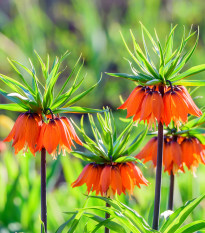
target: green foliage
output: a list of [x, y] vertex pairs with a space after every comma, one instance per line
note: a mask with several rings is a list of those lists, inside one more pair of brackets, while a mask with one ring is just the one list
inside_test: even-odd
[[[67, 50], [72, 51], [72, 58], [69, 62], [69, 67], [74, 67], [78, 56], [82, 53], [85, 60], [82, 73], [87, 73], [90, 82], [94, 83], [98, 81], [101, 72], [130, 73], [129, 67], [122, 57], [127, 56], [118, 32], [121, 30], [128, 44], [131, 44], [130, 38], [127, 34], [129, 28], [135, 28], [134, 32], [140, 45], [143, 43], [140, 37], [140, 29], [137, 23], [140, 19], [149, 31], [156, 27], [160, 40], [170, 28], [170, 20], [178, 24], [178, 30], [175, 30], [175, 42], [180, 41], [182, 24], [188, 29], [192, 23], [203, 29], [205, 25], [203, 20], [204, 10], [204, 1], [184, 1], [141, 0], [119, 1], [103, 1], [99, 2], [90, 0], [84, 2], [80, 0], [64, 1], [41, 1], [13, 0], [6, 2], [2, 1], [0, 13], [1, 23], [0, 43], [1, 73], [14, 77], [13, 71], [6, 61], [6, 57], [11, 57], [25, 64], [29, 65], [26, 57], [30, 57], [36, 67], [36, 72], [40, 72], [40, 63], [35, 62], [34, 48], [44, 58], [49, 51], [50, 58], [54, 60], [55, 54], [62, 54]], [[77, 190], [69, 188], [71, 182], [77, 178], [83, 167], [81, 162], [72, 159], [72, 166], [70, 157], [60, 157], [62, 165], [58, 169], [62, 171], [61, 178], [56, 182], [57, 175], [53, 170], [50, 174], [55, 185], [49, 186], [48, 199], [48, 228], [52, 232], [67, 218], [62, 211], [83, 207], [84, 197], [80, 194], [86, 190], [81, 186]], [[39, 222], [40, 207], [34, 203], [39, 202], [37, 195], [30, 198], [35, 211], [30, 212], [27, 207], [27, 198], [31, 190], [35, 189], [39, 192], [38, 185], [25, 174], [21, 174], [20, 182], [14, 187], [15, 199], [10, 199], [11, 209], [0, 209], [0, 224], [1, 230], [13, 232], [20, 230], [25, 232], [40, 233]], [[108, 105], [115, 109], [119, 106], [119, 95], [127, 96], [133, 88], [133, 83], [118, 79], [104, 78], [100, 84], [87, 97], [80, 100], [81, 106], [99, 107]], [[205, 192], [204, 183], [205, 169], [201, 164], [197, 170], [197, 179], [193, 177], [189, 171], [176, 177], [175, 209], [186, 201]], [[148, 206], [152, 206], [154, 189], [154, 170], [149, 163], [143, 173], [152, 185], [144, 189], [136, 190], [132, 198], [122, 196], [120, 201], [130, 206], [143, 216], [147, 217], [149, 210]], [[8, 200], [6, 191], [4, 191], [6, 186], [11, 187], [17, 177], [9, 174], [21, 167], [25, 158], [15, 157], [8, 151], [0, 159], [0, 176], [1, 204]], [[193, 65], [199, 64], [205, 60], [205, 55], [203, 46], [204, 36], [204, 30], [201, 30], [198, 44], [191, 61], [186, 64], [187, 70]], [[37, 155], [35, 160], [29, 158], [29, 172], [35, 180], [40, 180], [38, 169], [39, 156]], [[188, 222], [193, 222], [199, 219], [205, 219], [204, 210], [201, 205], [189, 218]], [[0, 109], [10, 109], [23, 112], [28, 110], [16, 105], [6, 106], [4, 97], [0, 95], [1, 103]], [[162, 197], [167, 197], [169, 179], [168, 175], [164, 174], [162, 182]], [[166, 198], [161, 199], [161, 209], [165, 212], [167, 205]], [[83, 232], [86, 224], [85, 218], [81, 218], [82, 227], [78, 226], [79, 232]], [[89, 84], [86, 80], [81, 84], [81, 89], [87, 90]], [[204, 95], [203, 87], [196, 91], [195, 95]], [[115, 118], [124, 117], [119, 112], [113, 111]], [[123, 128], [125, 124], [116, 121], [117, 128]], [[61, 89], [61, 82], [56, 82], [57, 91]], [[197, 99], [197, 105], [204, 105], [203, 100]], [[7, 112], [15, 120], [16, 113]], [[95, 198], [91, 205], [100, 205]], [[23, 212], [19, 200], [23, 200], [24, 205]], [[198, 73], [197, 77], [203, 79], [203, 73]], [[23, 73], [26, 82], [30, 77]], [[62, 73], [62, 79], [66, 80], [66, 74]], [[1, 82], [2, 90], [7, 85]], [[25, 85], [19, 76], [19, 82]], [[189, 79], [177, 81], [189, 82]], [[91, 134], [88, 129], [87, 134], [92, 138]], [[142, 146], [146, 143], [147, 137], [141, 145]], [[47, 168], [53, 167], [52, 162]], [[100, 233], [105, 229], [98, 229]], [[30, 181], [30, 189], [27, 188]], [[10, 158], [8, 163], [6, 157]], [[187, 48], [191, 47], [187, 43]], [[65, 228], [65, 233], [69, 230]], [[153, 63], [156, 60], [154, 56]]]
[[[56, 57], [50, 70], [49, 63], [49, 56], [47, 56], [47, 60], [45, 64], [37, 52], [35, 52], [41, 67], [41, 69], [44, 79], [44, 85], [37, 76], [34, 66], [30, 59], [31, 69], [29, 69], [25, 66], [18, 62], [13, 60], [8, 60], [14, 69], [17, 73], [24, 85], [20, 83], [14, 79], [2, 74], [0, 76], [0, 80], [4, 82], [14, 93], [8, 93], [1, 89], [0, 90], [0, 94], [16, 104], [1, 104], [0, 109], [3, 109], [13, 111], [18, 111], [22, 110], [24, 112], [30, 110], [35, 112], [47, 114], [48, 109], [52, 109], [54, 113], [59, 113], [73, 112], [78, 113], [97, 112], [101, 110], [93, 110], [88, 108], [74, 107], [70, 107], [86, 95], [93, 90], [97, 83], [91, 87], [87, 90], [81, 93], [74, 96], [73, 95], [80, 87], [84, 80], [84, 78], [78, 81], [79, 76], [82, 65], [80, 67], [77, 71], [77, 73], [73, 83], [70, 88], [66, 91], [69, 81], [72, 76], [77, 68], [80, 58], [78, 60], [73, 69], [56, 96], [55, 97], [54, 88], [58, 79], [63, 71], [58, 71], [62, 63], [67, 57], [69, 54], [67, 51], [60, 59]], [[32, 85], [31, 87], [27, 81], [26, 82], [23, 74], [17, 66], [17, 65], [23, 69], [31, 78]]]
[[136, 150], [145, 137], [147, 132], [147, 129], [139, 133], [129, 145], [130, 133], [134, 125], [132, 119], [118, 137], [114, 119], [111, 111], [104, 111], [104, 117], [99, 113], [97, 113], [98, 124], [97, 126], [91, 114], [88, 115], [89, 117], [90, 126], [92, 131], [93, 136], [95, 140], [91, 139], [86, 133], [84, 127], [84, 116], [82, 116], [81, 121], [81, 129], [76, 125], [77, 128], [83, 136], [85, 143], [82, 144], [90, 153], [77, 151], [72, 152], [73, 155], [82, 159], [86, 161], [100, 163], [112, 162], [116, 162], [120, 163], [123, 162], [136, 161], [138, 160], [130, 155]]
[[[188, 202], [183, 206], [179, 208], [168, 217], [158, 231], [152, 229], [145, 220], [144, 218], [139, 215], [136, 211], [117, 200], [113, 200], [105, 197], [90, 196], [90, 198], [94, 198], [102, 200], [110, 205], [110, 207], [95, 206], [87, 207], [77, 210], [74, 214], [70, 212], [74, 215], [57, 230], [57, 233], [61, 233], [65, 226], [71, 222], [71, 226], [69, 232], [74, 232], [73, 225], [72, 221], [75, 222], [75, 229], [77, 229], [77, 225], [80, 224], [80, 221], [83, 215], [89, 220], [93, 220], [99, 222], [98, 224], [87, 231], [88, 232], [94, 232], [101, 227], [106, 227], [116, 232], [122, 232], [145, 233], [151, 232], [170, 233], [184, 233], [193, 232], [199, 230], [205, 229], [205, 221], [196, 221], [188, 224], [180, 228], [180, 226], [184, 223], [186, 219], [190, 214], [200, 203], [205, 197], [205, 194], [199, 197]], [[104, 213], [109, 213], [111, 216], [107, 219], [101, 218], [89, 211], [95, 211], [97, 210]]]
[[[197, 33], [195, 32], [191, 33], [191, 29], [187, 36], [184, 31], [182, 36], [181, 43], [179, 47], [175, 49], [173, 48], [174, 40], [174, 33], [177, 26], [171, 27], [170, 33], [165, 42], [164, 48], [162, 48], [156, 29], [155, 32], [156, 41], [154, 39], [144, 25], [141, 22], [141, 28], [144, 51], [137, 42], [132, 31], [130, 30], [131, 37], [133, 42], [134, 52], [131, 51], [121, 32], [123, 42], [127, 50], [132, 58], [136, 64], [138, 68], [133, 67], [131, 61], [130, 63], [131, 69], [134, 74], [135, 75], [131, 75], [119, 73], [109, 73], [107, 74], [116, 77], [122, 77], [130, 80], [135, 81], [142, 85], [159, 85], [161, 84], [168, 85], [170, 80], [174, 85], [195, 86], [204, 86], [205, 84], [204, 80], [189, 80], [187, 81], [181, 80], [188, 77], [199, 73], [205, 70], [205, 64], [201, 65], [195, 66], [181, 73], [180, 72], [189, 60], [193, 54], [196, 48], [199, 38], [199, 28], [198, 30], [198, 34], [195, 42], [192, 48], [188, 52], [184, 52], [186, 46], [188, 41]], [[151, 43], [155, 54], [157, 55], [159, 62], [158, 66], [154, 64], [153, 60], [150, 55], [146, 44], [145, 35], [147, 36]]]

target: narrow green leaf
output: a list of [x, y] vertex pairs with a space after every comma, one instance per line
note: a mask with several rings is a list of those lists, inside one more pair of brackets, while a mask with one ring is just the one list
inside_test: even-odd
[[167, 40], [164, 48], [165, 60], [165, 64], [169, 61], [171, 56], [172, 56], [173, 44], [173, 42], [174, 32], [177, 26], [176, 24], [173, 28], [172, 27], [169, 35], [169, 36]]
[[194, 75], [201, 72], [205, 70], [205, 64], [203, 64], [201, 65], [195, 66], [182, 73], [181, 74], [176, 76], [177, 77], [171, 78], [169, 79], [172, 81], [177, 81], [181, 79], [186, 78], [192, 75]]
[[86, 213], [85, 211], [84, 216], [85, 216], [99, 223], [102, 223], [105, 227], [110, 228], [110, 229], [119, 233], [119, 232], [126, 233], [125, 229], [119, 224], [115, 222], [110, 220], [106, 222], [104, 221], [107, 219], [97, 216], [99, 215], [96, 215], [92, 213]]
[[125, 150], [125, 152], [121, 155], [125, 155], [127, 154], [129, 155], [135, 151], [139, 146], [146, 136], [148, 131], [148, 127], [147, 126], [146, 130], [143, 131], [139, 133], [129, 146], [127, 150]]
[[147, 29], [144, 25], [140, 22], [142, 28], [145, 32], [149, 38], [154, 48], [154, 49], [158, 55], [160, 55], [158, 47], [156, 43]]
[[20, 78], [24, 84], [25, 84], [29, 91], [33, 94], [35, 94], [31, 87], [30, 86], [25, 80], [21, 73], [18, 69], [14, 64], [13, 61], [11, 61], [8, 57], [8, 60], [10, 64], [17, 73]]
[[9, 104], [0, 104], [0, 109], [12, 111], [23, 112], [25, 112], [29, 110], [29, 108], [22, 108], [24, 107], [17, 105], [19, 104], [11, 103]]
[[70, 100], [63, 106], [64, 108], [68, 107], [73, 104], [80, 100], [81, 99], [90, 92], [98, 85], [102, 78], [102, 75], [100, 79], [100, 80], [90, 88], [87, 90], [74, 97]]
[[199, 37], [199, 31], [198, 29], [198, 34], [194, 45], [191, 50], [187, 53], [186, 54], [176, 67], [176, 68], [172, 74], [173, 75], [177, 74], [179, 71], [180, 73], [180, 71], [189, 60], [194, 52], [197, 46]]
[[123, 42], [128, 52], [131, 56], [132, 58], [140, 68], [143, 72], [146, 72], [146, 70], [142, 64], [141, 61], [138, 60], [130, 50], [121, 32], [120, 32]]
[[181, 129], [184, 130], [188, 128], [192, 128], [196, 126], [198, 126], [204, 123], [205, 123], [205, 113], [203, 113], [203, 114], [200, 118], [196, 118], [187, 122]]
[[180, 80], [178, 81], [173, 81], [171, 82], [175, 85], [192, 86], [205, 86], [205, 80]]
[[96, 225], [96, 226], [92, 231], [92, 233], [94, 233], [103, 226], [104, 226], [115, 232], [120, 233], [118, 232], [125, 233], [126, 233], [125, 229], [119, 224], [118, 224], [111, 220], [115, 219], [113, 218], [108, 218], [110, 219], [105, 219]]
[[[35, 53], [38, 59], [41, 66], [41, 68], [43, 75], [45, 79], [46, 80], [48, 76], [48, 75], [47, 71], [46, 66], [43, 61], [39, 54], [38, 54], [36, 50], [34, 50]], [[49, 60], [49, 55], [48, 57], [48, 62]], [[49, 62], [47, 66], [48, 68], [49, 64]]]
[[200, 202], [204, 199], [205, 195], [203, 195], [197, 198], [187, 202], [186, 204], [175, 211], [162, 226], [160, 229], [161, 232], [166, 233], [172, 233], [176, 231], [182, 224], [186, 219], [188, 216]]
[[14, 102], [22, 106], [23, 105], [27, 106], [25, 105], [28, 103], [28, 99], [25, 97], [24, 97], [17, 93], [8, 93], [1, 89], [0, 90], [0, 94], [1, 94], [6, 98], [12, 101], [13, 102]]
[[158, 79], [154, 79], [150, 81], [147, 81], [146, 84], [147, 86], [154, 85], [161, 84], [161, 81]]
[[105, 160], [101, 157], [98, 156], [94, 154], [89, 154], [84, 152], [76, 151], [72, 151], [71, 153], [72, 155], [85, 161], [93, 162], [102, 163], [100, 162], [105, 162]]
[[87, 207], [83, 209], [87, 210], [91, 209], [96, 210], [97, 210], [109, 213], [110, 215], [114, 217], [124, 225], [128, 227], [133, 233], [143, 233], [147, 232], [145, 231], [140, 232], [128, 218], [123, 215], [124, 214], [114, 209], [107, 207], [95, 206], [91, 206], [93, 207]]
[[81, 107], [77, 106], [73, 106], [73, 107], [62, 108], [54, 110], [53, 112], [56, 113], [77, 113], [81, 114], [92, 113], [97, 113], [107, 111], [106, 109], [102, 110], [104, 109], [94, 109]]
[[1, 74], [0, 75], [0, 80], [1, 80], [9, 87], [15, 92], [16, 92], [22, 95], [25, 95], [25, 91], [29, 92], [27, 88], [25, 87], [20, 83], [14, 79], [11, 78], [5, 75]]
[[197, 220], [199, 221], [195, 221], [186, 225], [175, 231], [175, 233], [190, 233], [197, 232], [203, 229], [205, 229], [205, 221], [203, 220]]
[[[64, 90], [65, 89], [68, 82], [72, 76], [75, 71], [78, 64], [82, 56], [82, 54], [81, 54], [76, 63], [74, 66], [74, 68], [72, 70], [70, 74], [63, 85], [56, 98], [58, 98]], [[83, 65], [83, 63], [78, 71], [79, 74], [81, 69], [82, 69]], [[78, 75], [77, 76], [78, 78]]]
[[57, 229], [56, 233], [62, 233], [62, 232], [67, 225], [74, 219], [75, 219], [75, 218], [77, 214], [76, 212], [71, 218], [64, 223]]
[[134, 45], [136, 50], [136, 52], [139, 56], [144, 64], [146, 68], [151, 75], [157, 79], [158, 78], [159, 78], [158, 72], [157, 71], [153, 64], [147, 60], [146, 56], [145, 56], [140, 47], [136, 42], [133, 34], [131, 30], [131, 36], [133, 40]]
[[139, 73], [136, 75], [131, 75], [123, 73], [107, 73], [106, 71], [106, 74], [114, 77], [118, 77], [127, 79], [132, 81], [136, 81], [137, 83], [137, 81], [146, 82], [147, 80], [151, 80], [153, 78], [149, 76], [144, 74]]
[[130, 156], [121, 156], [119, 157], [114, 161], [117, 163], [134, 162], [138, 160], [134, 157]]

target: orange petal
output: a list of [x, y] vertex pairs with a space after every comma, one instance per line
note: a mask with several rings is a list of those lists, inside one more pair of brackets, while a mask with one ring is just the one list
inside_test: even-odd
[[152, 92], [150, 92], [152, 91], [148, 92], [146, 96], [145, 96], [143, 101], [142, 104], [141, 110], [140, 121], [143, 120], [145, 121], [146, 119], [149, 124], [149, 118], [152, 112]]
[[50, 120], [49, 123], [48, 123], [44, 133], [43, 144], [43, 145], [49, 154], [51, 154], [55, 152], [60, 141], [60, 134], [58, 126], [55, 121], [56, 120]]
[[129, 102], [127, 105], [127, 118], [136, 114], [141, 108], [142, 103], [145, 96], [145, 88], [142, 88], [140, 89], [136, 92], [134, 97]]
[[102, 190], [102, 193], [106, 194], [109, 187], [111, 183], [111, 167], [110, 165], [106, 165], [103, 169], [101, 174], [100, 181], [101, 186]]
[[163, 101], [162, 97], [160, 93], [156, 91], [155, 90], [152, 94], [152, 111], [158, 122], [158, 123], [161, 121], [161, 117], [163, 114], [164, 105], [163, 107]]
[[93, 186], [93, 191], [96, 191], [96, 195], [100, 194], [99, 193], [100, 191], [102, 195], [102, 193], [100, 183], [100, 179], [102, 171], [104, 166], [100, 165], [98, 165], [97, 168], [97, 174], [95, 178], [94, 177]]
[[36, 120], [34, 115], [32, 114], [30, 114], [27, 121], [27, 128], [25, 132], [26, 141], [28, 142], [28, 146], [33, 155], [35, 156], [35, 147], [37, 143], [38, 138], [40, 133], [40, 129], [39, 124]]
[[36, 151], [41, 151], [44, 146], [43, 145], [44, 136], [45, 130], [47, 126], [47, 124], [43, 122], [41, 126], [40, 127], [40, 132], [39, 137], [37, 143]]
[[126, 109], [127, 108], [129, 103], [131, 102], [132, 103], [133, 102], [133, 98], [134, 98], [136, 94], [139, 90], [141, 87], [139, 86], [137, 86], [131, 93], [126, 101], [119, 107], [117, 108], [120, 109]]
[[80, 145], [82, 145], [82, 142], [77, 135], [73, 126], [69, 120], [67, 119], [69, 118], [63, 117], [59, 118], [64, 122], [70, 135], [71, 139], [75, 140], [74, 141]]
[[192, 99], [186, 88], [182, 86], [180, 86], [178, 87], [182, 90], [179, 92], [182, 97], [183, 97], [184, 101], [186, 101], [187, 105], [188, 105], [189, 113], [193, 115], [198, 116], [202, 115], [202, 112], [201, 111], [196, 105]]
[[80, 175], [79, 176], [76, 181], [74, 181], [71, 185], [73, 188], [79, 186], [84, 185], [82, 184], [86, 183], [87, 179], [87, 175], [88, 176], [90, 171], [91, 171], [93, 165], [91, 164], [87, 164], [84, 168]]
[[15, 123], [11, 131], [7, 137], [2, 141], [7, 142], [8, 142], [12, 140], [14, 138], [16, 130], [16, 126], [17, 126], [19, 121], [21, 117], [23, 117], [24, 114], [20, 114]]
[[128, 172], [129, 170], [129, 169], [128, 165], [124, 164], [123, 163], [120, 167], [120, 171], [122, 182], [122, 187], [123, 185], [124, 189], [128, 189], [127, 190], [132, 192], [132, 188], [133, 184], [132, 186], [132, 181]]
[[116, 192], [116, 190], [119, 196], [122, 192], [122, 182], [120, 174], [120, 172], [117, 166], [112, 166], [111, 173], [111, 185], [114, 195]]
[[61, 119], [57, 118], [55, 120], [59, 128], [60, 132], [60, 144], [61, 146], [65, 146], [68, 150], [69, 151], [71, 151], [71, 145], [73, 145], [73, 143], [69, 133], [65, 124]]
[[171, 151], [174, 163], [178, 165], [180, 167], [182, 164], [182, 151], [180, 146], [177, 142], [173, 141], [171, 143]]
[[139, 188], [141, 186], [138, 184], [143, 184], [147, 186], [148, 184], [148, 182], [143, 175], [140, 169], [134, 164], [130, 162], [127, 164], [132, 167], [134, 175], [136, 179], [136, 183], [134, 184], [138, 185]]
[[166, 126], [168, 126], [171, 120], [171, 115], [172, 117], [171, 110], [171, 91], [169, 91], [165, 93], [163, 97], [164, 110], [163, 119]]

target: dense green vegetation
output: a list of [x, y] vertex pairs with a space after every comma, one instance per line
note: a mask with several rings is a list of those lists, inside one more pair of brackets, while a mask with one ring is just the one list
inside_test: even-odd
[[[117, 119], [121, 116], [125, 118], [126, 112], [121, 110], [115, 111], [120, 105], [120, 94], [125, 99], [134, 87], [133, 83], [120, 79], [108, 77], [104, 72], [116, 72], [131, 73], [129, 62], [125, 59], [130, 59], [120, 36], [120, 30], [131, 47], [131, 38], [128, 32], [131, 27], [137, 40], [141, 41], [140, 20], [152, 33], [152, 28], [155, 27], [161, 39], [168, 34], [171, 24], [178, 24], [174, 38], [180, 38], [183, 32], [183, 25], [188, 32], [192, 24], [194, 30], [200, 27], [199, 43], [189, 66], [205, 63], [205, 48], [204, 44], [205, 38], [205, 24], [203, 20], [203, 14], [205, 6], [203, 1], [151, 0], [131, 0], [127, 1], [119, 0], [112, 1], [92, 0], [83, 1], [77, 0], [63, 1], [11, 0], [0, 2], [0, 73], [15, 77], [15, 73], [6, 58], [19, 60], [22, 64], [29, 65], [28, 56], [37, 67], [39, 66], [34, 49], [45, 59], [49, 52], [52, 61], [57, 56], [61, 55], [67, 50], [72, 52], [64, 62], [66, 69], [62, 76], [68, 75], [82, 52], [84, 66], [81, 73], [82, 78], [86, 74], [85, 81], [82, 86], [86, 89], [99, 80], [102, 74], [102, 80], [96, 88], [80, 102], [80, 106], [98, 108], [105, 106], [111, 107], [116, 118], [117, 126], [122, 130], [127, 123]], [[19, 155], [15, 156], [12, 148], [7, 144], [9, 149], [1, 153], [0, 158], [0, 232], [40, 232], [40, 153], [34, 158], [32, 154], [25, 157]], [[48, 230], [53, 233], [69, 217], [63, 212], [72, 211], [84, 205], [86, 198], [86, 187], [72, 189], [70, 185], [77, 177], [85, 164], [68, 154], [66, 157], [60, 156], [54, 162], [51, 157], [47, 156], [48, 208]], [[183, 174], [179, 174], [176, 179], [175, 196], [175, 209], [187, 201], [205, 192], [204, 180], [205, 172], [205, 167], [200, 165], [195, 178], [188, 170]], [[136, 188], [132, 197], [122, 195], [119, 199], [136, 210], [149, 221], [149, 209], [153, 209], [154, 195], [154, 170], [151, 164], [146, 164], [148, 169], [141, 167], [144, 175], [150, 183], [149, 187]], [[161, 212], [166, 211], [169, 182], [168, 174], [163, 174], [162, 187], [162, 199]], [[186, 222], [205, 218], [204, 203], [203, 201]], [[0, 141], [9, 133], [8, 121], [0, 117]], [[0, 110], [0, 114], [9, 115], [14, 121], [19, 113], [15, 114]], [[204, 96], [204, 88], [199, 88], [192, 97]], [[144, 129], [144, 125], [140, 125], [133, 130], [133, 137]], [[105, 204], [99, 200], [92, 199], [88, 201], [90, 205]], [[203, 107], [203, 99], [195, 98], [195, 101], [199, 107]], [[72, 117], [79, 124], [80, 115], [66, 114]], [[0, 103], [6, 103], [6, 99], [0, 96]], [[203, 73], [197, 77], [203, 79]], [[148, 136], [141, 147], [148, 141]]]

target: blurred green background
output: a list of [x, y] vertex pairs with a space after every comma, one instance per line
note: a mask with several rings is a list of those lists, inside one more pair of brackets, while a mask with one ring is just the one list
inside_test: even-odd
[[[103, 78], [99, 85], [87, 96], [79, 102], [79, 106], [98, 108], [109, 105], [113, 110], [116, 119], [126, 115], [126, 111], [115, 111], [120, 104], [119, 94], [126, 98], [134, 87], [134, 82], [109, 77], [103, 72], [114, 72], [131, 73], [129, 64], [125, 58], [130, 58], [123, 44], [119, 31], [121, 31], [131, 47], [131, 38], [129, 34], [129, 28], [133, 30], [137, 40], [142, 43], [139, 20], [154, 34], [155, 27], [162, 42], [169, 31], [170, 25], [178, 24], [175, 36], [176, 46], [180, 43], [184, 25], [188, 32], [192, 23], [194, 31], [200, 25], [200, 36], [198, 46], [188, 66], [205, 63], [205, 21], [204, 17], [205, 5], [203, 0], [179, 0], [93, 0], [0, 0], [0, 73], [15, 77], [16, 75], [7, 61], [7, 57], [17, 60], [25, 65], [29, 66], [28, 57], [32, 60], [36, 67], [40, 68], [33, 50], [38, 52], [44, 60], [48, 53], [52, 59], [63, 54], [68, 49], [71, 53], [64, 64], [67, 68], [61, 78], [70, 72], [81, 53], [85, 62], [82, 75], [87, 74], [84, 84], [84, 89], [98, 81], [102, 72]], [[7, 143], [7, 149], [0, 152], [0, 233], [15, 232], [40, 232], [40, 157], [38, 153], [35, 158], [31, 154], [24, 157], [20, 155], [14, 156], [13, 149]], [[79, 188], [71, 189], [70, 185], [77, 177], [81, 171], [84, 164], [79, 160], [67, 154], [66, 158], [60, 155], [55, 162], [48, 156], [47, 174], [48, 190], [48, 232], [54, 232], [68, 217], [64, 212], [84, 206], [86, 189], [84, 186]], [[205, 172], [205, 167], [201, 165], [197, 171], [197, 177], [193, 177], [189, 171], [176, 177], [175, 201], [175, 208], [179, 207], [188, 200], [205, 192], [204, 180]], [[135, 209], [148, 220], [149, 211], [154, 199], [154, 170], [149, 163], [146, 169], [142, 168], [144, 174], [150, 183], [149, 187], [136, 188], [133, 197], [123, 196], [119, 198]], [[161, 212], [166, 211], [169, 180], [168, 174], [164, 174], [162, 184], [162, 199]], [[8, 119], [0, 118], [0, 141], [7, 135], [12, 124]], [[187, 221], [205, 218], [205, 201], [200, 206]], [[19, 113], [0, 111], [0, 113], [8, 116], [15, 121]], [[196, 98], [195, 100], [199, 107], [203, 106], [204, 98]], [[202, 88], [195, 92], [195, 96], [203, 96], [204, 89]], [[119, 132], [125, 127], [125, 123], [118, 121]], [[95, 199], [88, 203], [93, 205], [102, 204]], [[77, 232], [82, 232], [86, 221], [86, 218]], [[78, 124], [80, 116], [72, 116]], [[7, 103], [4, 98], [0, 96], [0, 103]], [[137, 134], [140, 130], [136, 128], [133, 133]], [[203, 79], [203, 73], [197, 77]]]

